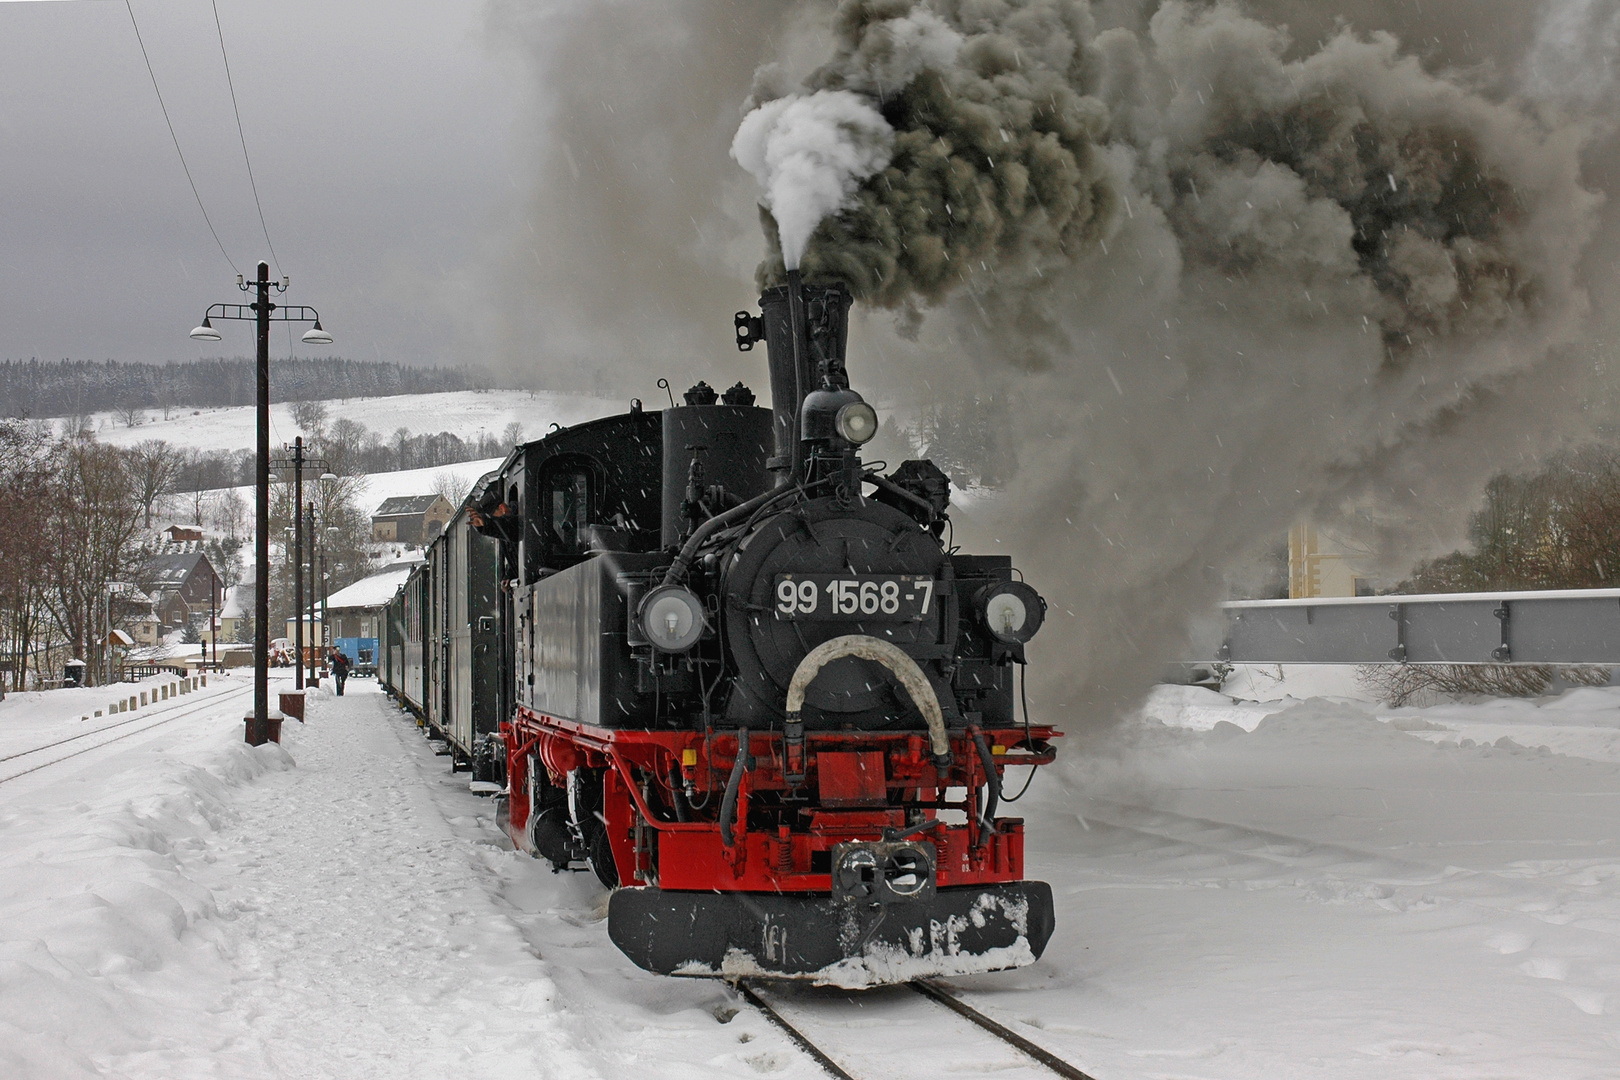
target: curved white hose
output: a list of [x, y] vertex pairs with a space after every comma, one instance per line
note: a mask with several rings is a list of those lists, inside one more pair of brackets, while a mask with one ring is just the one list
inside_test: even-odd
[[893, 673], [923, 716], [929, 731], [935, 760], [950, 758], [950, 743], [939, 702], [932, 685], [916, 662], [896, 645], [867, 635], [852, 634], [833, 638], [812, 649], [797, 666], [787, 692], [786, 708], [789, 720], [797, 719], [810, 684], [828, 663], [844, 657], [854, 657], [881, 663]]

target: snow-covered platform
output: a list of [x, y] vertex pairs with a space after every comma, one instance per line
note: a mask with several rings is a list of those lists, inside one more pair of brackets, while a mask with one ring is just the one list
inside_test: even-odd
[[[1240, 703], [1203, 689], [1164, 686], [1129, 720], [1087, 735], [1072, 717], [1061, 763], [1039, 778], [1026, 802], [1031, 875], [1053, 883], [1058, 929], [1042, 961], [1024, 970], [955, 980], [971, 1004], [1099, 1077], [1611, 1077], [1620, 1047], [1620, 689], [1577, 689], [1559, 697], [1391, 710], [1343, 698]], [[494, 800], [474, 794], [368, 680], [350, 680], [347, 698], [311, 695], [308, 725], [286, 727], [284, 746], [245, 747], [240, 722], [245, 675], [171, 702], [173, 719], [106, 746], [0, 785], [0, 1075], [27, 1077], [450, 1077], [486, 1075], [818, 1078], [818, 1068], [721, 983], [660, 978], [635, 969], [606, 939], [604, 895], [589, 875], [560, 875], [511, 851], [493, 825]], [[868, 1054], [885, 1024], [927, 1023], [928, 1012], [893, 994], [818, 1001], [818, 1042]], [[74, 690], [0, 703], [0, 758], [84, 729]], [[910, 1074], [975, 1075], [978, 1049], [918, 1032], [899, 1067]]]

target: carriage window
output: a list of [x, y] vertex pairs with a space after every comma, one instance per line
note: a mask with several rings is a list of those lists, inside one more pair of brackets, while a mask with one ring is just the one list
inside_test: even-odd
[[557, 471], [550, 476], [547, 486], [548, 491], [550, 539], [554, 552], [561, 554], [578, 554], [585, 549], [587, 527], [589, 523], [590, 477], [586, 468]]

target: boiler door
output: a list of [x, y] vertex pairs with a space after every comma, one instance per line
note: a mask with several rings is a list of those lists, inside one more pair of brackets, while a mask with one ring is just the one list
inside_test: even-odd
[[[956, 600], [940, 573], [947, 560], [937, 541], [907, 516], [883, 504], [867, 501], [858, 511], [841, 510], [828, 498], [766, 520], [733, 552], [727, 571], [727, 633], [739, 678], [756, 698], [783, 709], [786, 691], [797, 665], [811, 649], [832, 637], [863, 633], [898, 645], [920, 662], [938, 659], [955, 638]], [[896, 701], [885, 669], [871, 661], [847, 658], [831, 662], [811, 685], [805, 701], [810, 709], [843, 714], [873, 710]]]

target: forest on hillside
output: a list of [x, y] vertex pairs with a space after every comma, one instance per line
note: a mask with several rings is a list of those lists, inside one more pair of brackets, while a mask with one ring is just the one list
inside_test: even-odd
[[[62, 360], [0, 361], [0, 415], [9, 418], [72, 417], [117, 410], [245, 406], [255, 403], [255, 363], [247, 358], [221, 358], [163, 364]], [[485, 374], [464, 368], [410, 367], [391, 362], [335, 358], [271, 360], [270, 369], [271, 401], [309, 401], [485, 389], [492, 384]]]

